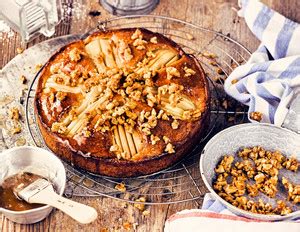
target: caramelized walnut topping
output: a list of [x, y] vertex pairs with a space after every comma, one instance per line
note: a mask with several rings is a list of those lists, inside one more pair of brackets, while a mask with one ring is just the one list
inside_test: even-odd
[[178, 77], [180, 77], [180, 72], [174, 67], [168, 67], [166, 68], [167, 78], [169, 80], [171, 80], [173, 76]]
[[139, 29], [135, 29], [137, 30], [132, 34], [131, 39], [134, 40], [138, 38], [142, 39], [141, 38], [143, 37], [142, 33]]
[[175, 153], [174, 146], [170, 143], [169, 142], [166, 146], [165, 151], [169, 153]]
[[160, 138], [159, 137], [152, 134], [150, 137], [151, 143], [153, 145], [155, 145], [159, 140], [160, 142]]
[[172, 129], [175, 129], [173, 130], [178, 129], [179, 125], [178, 119], [177, 121], [176, 119], [172, 121], [174, 122], [171, 123]]
[[155, 36], [156, 37], [152, 37], [150, 40], [151, 43], [156, 44], [157, 44], [158, 40], [157, 42], [157, 37]]
[[73, 49], [69, 52], [69, 54], [70, 60], [73, 61], [77, 62], [78, 61], [81, 59], [81, 51], [79, 49], [75, 48]]
[[167, 136], [163, 136], [163, 140], [166, 144], [170, 142], [170, 140]]
[[192, 69], [185, 66], [184, 68], [185, 74], [184, 76], [187, 77], [191, 76], [196, 74], [196, 72]]
[[83, 136], [87, 138], [91, 136], [91, 131], [86, 127], [84, 127], [81, 132]]
[[63, 134], [67, 131], [67, 127], [62, 124], [63, 123], [54, 122], [51, 127], [51, 131], [53, 132], [57, 132], [61, 134]]
[[60, 101], [62, 101], [66, 98], [67, 94], [66, 92], [60, 92], [60, 91], [56, 93], [56, 99]]

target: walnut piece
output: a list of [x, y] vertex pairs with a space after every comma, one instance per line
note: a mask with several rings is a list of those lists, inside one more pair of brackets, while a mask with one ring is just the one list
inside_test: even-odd
[[251, 112], [250, 115], [250, 119], [260, 122], [262, 120], [262, 116], [263, 116], [261, 112]]
[[20, 113], [18, 108], [16, 107], [12, 107], [8, 112], [9, 118], [17, 121], [20, 119]]
[[170, 143], [169, 142], [166, 146], [165, 151], [169, 153], [175, 153], [174, 146]]
[[115, 186], [115, 189], [119, 191], [124, 193], [125, 191], [126, 193], [126, 188], [125, 183], [122, 182], [118, 184]]
[[156, 37], [152, 37], [150, 40], [151, 43], [156, 44], [157, 44], [158, 40], [157, 42], [157, 37], [155, 36]]
[[171, 80], [173, 76], [178, 77], [180, 77], [180, 72], [174, 67], [168, 67], [166, 68], [167, 78], [169, 80]]

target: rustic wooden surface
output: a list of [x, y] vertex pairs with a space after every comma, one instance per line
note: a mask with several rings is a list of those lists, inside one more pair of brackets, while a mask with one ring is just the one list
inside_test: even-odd
[[[145, 207], [151, 212], [149, 216], [143, 217], [139, 210], [130, 205], [126, 205], [122, 202], [106, 198], [99, 197], [95, 198], [82, 198], [78, 197], [73, 199], [97, 208], [99, 216], [97, 220], [91, 224], [87, 225], [80, 225], [59, 211], [53, 211], [50, 216], [43, 221], [32, 225], [19, 225], [11, 222], [0, 214], [0, 230], [12, 232], [15, 231], [28, 231], [32, 232], [43, 231], [127, 231], [123, 226], [127, 221], [130, 225], [137, 224], [136, 231], [163, 231], [164, 221], [172, 214], [183, 209], [189, 209], [197, 207], [194, 201], [172, 205], [150, 206]], [[162, 0], [152, 14], [169, 16], [181, 19], [208, 28], [218, 31], [222, 31], [222, 33], [231, 37], [246, 46], [250, 51], [254, 51], [259, 42], [252, 34], [245, 24], [244, 20], [238, 18], [234, 9], [238, 9], [237, 0]], [[55, 36], [59, 36], [74, 33], [82, 33], [95, 26], [98, 20], [102, 20], [113, 16], [106, 12], [96, 0], [89, 1], [79, 0], [73, 0], [71, 4], [84, 3], [86, 7], [86, 17], [79, 19], [74, 16], [68, 21], [59, 25]], [[3, 68], [17, 53], [17, 48], [20, 47], [20, 36], [17, 34], [11, 35], [2, 33], [0, 40], [0, 67]], [[284, 15], [296, 21], [300, 22], [300, 1], [294, 0], [264, 0], [264, 2]], [[28, 47], [45, 40], [45, 37], [42, 36], [29, 43]], [[100, 11], [102, 15], [94, 17], [88, 15], [88, 11]], [[130, 230], [135, 231], [132, 227]]]

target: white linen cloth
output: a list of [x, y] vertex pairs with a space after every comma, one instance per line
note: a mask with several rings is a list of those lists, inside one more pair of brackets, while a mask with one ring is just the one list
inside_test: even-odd
[[164, 232], [229, 232], [280, 232], [284, 231], [293, 232], [300, 232], [300, 225], [299, 221], [295, 221], [267, 222], [253, 220], [238, 216], [237, 216], [232, 213], [222, 205], [219, 201], [215, 201], [210, 194], [206, 194], [204, 200], [203, 205], [201, 209], [184, 210], [173, 215], [166, 221], [165, 225]]
[[292, 100], [300, 90], [300, 25], [288, 19], [276, 12], [272, 10], [257, 0], [241, 0], [240, 4], [242, 8], [238, 13], [241, 17], [244, 17], [247, 24], [250, 29], [261, 42], [260, 46], [251, 56], [247, 63], [236, 68], [225, 82], [224, 86], [226, 93], [244, 104], [249, 106], [248, 117], [251, 122], [256, 122], [249, 117], [251, 112], [259, 112], [263, 114], [262, 122], [271, 123], [281, 126], [286, 116], [290, 104]]

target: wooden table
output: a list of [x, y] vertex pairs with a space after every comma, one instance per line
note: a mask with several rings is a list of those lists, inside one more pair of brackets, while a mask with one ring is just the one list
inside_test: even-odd
[[[194, 201], [177, 204], [157, 206], [146, 206], [150, 212], [149, 216], [143, 217], [138, 209], [129, 204], [124, 209], [124, 203], [119, 201], [103, 197], [85, 198], [75, 197], [74, 200], [87, 204], [96, 208], [99, 215], [98, 219], [94, 222], [88, 225], [80, 225], [59, 211], [53, 211], [48, 218], [41, 222], [31, 225], [19, 225], [9, 221], [4, 216], [0, 215], [0, 225], [1, 231], [30, 231], [30, 232], [43, 231], [128, 231], [123, 226], [128, 222], [131, 226], [136, 224], [136, 231], [163, 231], [164, 221], [171, 215], [178, 211], [197, 207]], [[209, 1], [201, 0], [162, 0], [152, 14], [163, 15], [178, 18], [216, 31], [220, 31], [243, 44], [251, 51], [255, 50], [259, 43], [247, 27], [243, 19], [238, 18], [235, 9], [238, 9], [237, 0], [213, 0]], [[97, 20], [102, 20], [113, 17], [101, 7], [97, 0], [92, 0], [85, 4], [87, 9], [87, 16], [79, 20], [75, 16], [70, 19], [69, 23], [60, 24], [54, 37], [68, 34], [77, 33], [82, 33], [93, 27], [97, 24]], [[0, 44], [0, 67], [2, 68], [17, 54], [17, 50], [20, 46], [20, 36], [16, 33], [12, 35], [7, 33], [2, 33], [2, 40]], [[300, 22], [300, 1], [294, 0], [265, 0], [264, 2], [284, 15], [296, 21]], [[48, 39], [41, 36], [28, 44], [28, 47]], [[92, 16], [88, 15], [88, 11], [97, 11], [101, 12], [101, 16]], [[68, 0], [73, 5], [79, 2], [84, 2], [86, 1]], [[135, 231], [132, 227], [129, 231]]]

